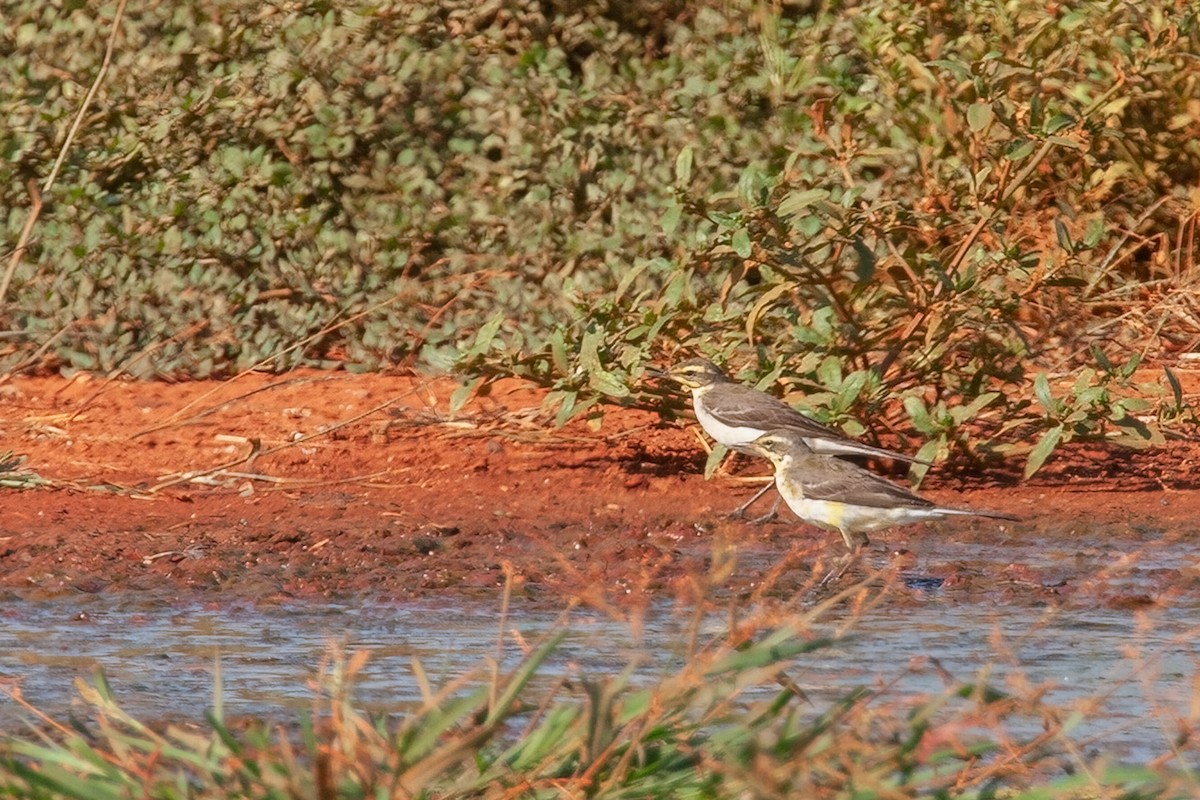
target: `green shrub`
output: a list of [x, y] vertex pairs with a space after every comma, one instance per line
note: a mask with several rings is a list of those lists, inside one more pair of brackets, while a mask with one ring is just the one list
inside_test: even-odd
[[[133, 375], [219, 376], [263, 362], [280, 371], [301, 363], [369, 369], [396, 362], [475, 375], [522, 374], [554, 387], [561, 418], [595, 410], [597, 400], [644, 401], [637, 384], [646, 359], [697, 349], [746, 367], [747, 379], [782, 375], [833, 423], [883, 415], [936, 450], [986, 451], [1005, 417], [1044, 433], [1060, 423], [1032, 410], [1032, 375], [1097, 365], [1093, 345], [1117, 363], [1190, 345], [1198, 332], [1189, 308], [1196, 181], [1200, 170], [1196, 9], [1168, 3], [963, 3], [722, 4], [490, 3], [266, 4], [195, 0], [126, 8], [112, 63], [41, 213], [2, 306], [0, 368], [121, 369]], [[17, 244], [32, 203], [27, 185], [46, 176], [105, 51], [111, 8], [16, 0], [0, 35], [0, 208], [6, 250]], [[1113, 409], [1099, 406], [1080, 434], [1102, 434]], [[927, 430], [918, 403], [941, 420]]]

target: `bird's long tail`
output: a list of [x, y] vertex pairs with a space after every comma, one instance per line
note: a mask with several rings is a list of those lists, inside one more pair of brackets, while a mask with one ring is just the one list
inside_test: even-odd
[[952, 515], [973, 516], [1010, 521], [1020, 521], [1020, 517], [1008, 513], [985, 510], [964, 509], [939, 507], [937, 511], [945, 515]]
[[822, 438], [812, 450], [822, 455], [842, 456], [846, 455], [875, 457], [918, 464], [925, 466], [934, 466], [933, 462], [909, 456], [885, 449], [853, 441], [839, 442]]

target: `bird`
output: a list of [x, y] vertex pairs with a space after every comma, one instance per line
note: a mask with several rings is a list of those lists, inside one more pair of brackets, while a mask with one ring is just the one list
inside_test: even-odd
[[772, 462], [778, 491], [791, 510], [802, 520], [828, 530], [837, 530], [852, 553], [869, 545], [869, 533], [885, 528], [954, 516], [972, 516], [1011, 521], [1020, 519], [1007, 513], [940, 506], [853, 463], [817, 454], [808, 444], [804, 435], [796, 431], [781, 429], [767, 432], [752, 443], [749, 448]]
[[[930, 462], [885, 449], [861, 443], [804, 415], [776, 397], [754, 388], [732, 381], [710, 360], [698, 357], [683, 361], [666, 370], [649, 370], [651, 375], [675, 381], [691, 391], [694, 412], [701, 427], [716, 442], [738, 452], [757, 455], [751, 445], [768, 431], [786, 430], [795, 432], [812, 452], [823, 455], [878, 457], [931, 466]], [[769, 484], [762, 490], [733, 512], [732, 516], [740, 516], [770, 488]], [[776, 513], [774, 509], [761, 520], [771, 519]]]

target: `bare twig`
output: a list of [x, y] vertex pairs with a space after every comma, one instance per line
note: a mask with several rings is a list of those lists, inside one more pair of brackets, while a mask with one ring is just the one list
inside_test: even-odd
[[209, 325], [209, 319], [204, 319], [190, 326], [186, 329], [166, 339], [156, 342], [142, 350], [132, 358], [108, 374], [101, 384], [64, 422], [70, 422], [87, 409], [111, 383], [123, 374], [132, 366], [155, 352], [172, 343], [193, 336]]
[[111, 27], [102, 62], [95, 78], [78, 111], [58, 154], [55, 162], [40, 191], [34, 183], [30, 182], [31, 205], [30, 214], [26, 221], [3, 278], [0, 282], [0, 306], [6, 302], [7, 292], [13, 275], [27, 246], [34, 225], [42, 207], [41, 197], [50, 191], [82, 124], [88, 110], [110, 66], [117, 36], [127, 0], [119, 0]]
[[31, 179], [27, 184], [31, 200], [31, 206], [29, 215], [26, 220], [16, 246], [11, 255], [7, 269], [0, 284], [0, 305], [4, 302], [11, 279], [20, 261], [21, 256], [27, 248], [30, 235], [42, 208], [41, 194], [35, 181]]
[[301, 436], [284, 444], [262, 451], [260, 455], [268, 455], [297, 446], [305, 442], [328, 435], [340, 429], [348, 426], [397, 403], [407, 395], [399, 395], [356, 415], [341, 421], [336, 424], [312, 433]]
[[[331, 322], [320, 330], [280, 351], [265, 358], [248, 367], [227, 380], [220, 383], [189, 401], [174, 412], [163, 422], [134, 434], [131, 438], [136, 438], [147, 433], [169, 427], [177, 422], [180, 414], [189, 408], [215, 393], [223, 387], [252, 373], [292, 351], [303, 347], [317, 339], [395, 302], [404, 296], [404, 293], [398, 293], [372, 306], [339, 322]], [[340, 311], [332, 318], [336, 320], [342, 312]]]
[[164, 489], [202, 477], [228, 471], [232, 468], [249, 462], [258, 458], [291, 448], [320, 437], [326, 436], [340, 429], [378, 412], [398, 402], [404, 396], [402, 395], [390, 399], [367, 410], [334, 425], [265, 450], [261, 450], [261, 442], [257, 439], [251, 439], [251, 450], [245, 457], [204, 470], [177, 473], [148, 489], [147, 494], [154, 494]]
[[37, 362], [51, 346], [69, 330], [76, 325], [76, 321], [70, 321], [47, 339], [33, 354], [4, 373], [0, 375], [0, 384], [5, 383], [11, 379], [13, 375], [19, 373], [28, 366]]
[[1149, 206], [1123, 234], [1119, 240], [1115, 243], [1098, 266], [1088, 285], [1080, 294], [1080, 301], [1087, 300], [1100, 282], [1107, 274], [1121, 250], [1129, 239], [1136, 234], [1138, 228], [1166, 202], [1170, 199], [1170, 196], [1163, 196]]
[[261, 442], [257, 439], [252, 439], [250, 451], [245, 455], [234, 460], [205, 470], [190, 471], [174, 475], [148, 489], [145, 494], [154, 494], [168, 487], [191, 481], [204, 476], [214, 474], [253, 461], [261, 452]]
[[[138, 431], [129, 436], [130, 440], [170, 427], [187, 425], [216, 412], [234, 403], [259, 393], [297, 384], [309, 383], [321, 380], [331, 380], [331, 378], [311, 378], [307, 377], [286, 379], [255, 388], [200, 411], [186, 418], [176, 419], [174, 415], [166, 421]], [[193, 400], [183, 407], [186, 408], [196, 402]]]

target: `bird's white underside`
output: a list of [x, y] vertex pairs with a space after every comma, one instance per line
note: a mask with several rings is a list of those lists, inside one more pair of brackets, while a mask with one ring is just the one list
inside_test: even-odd
[[[748, 445], [768, 431], [760, 427], [727, 425], [706, 411], [700, 399], [702, 395], [709, 387], [692, 390], [694, 412], [703, 430], [715, 441], [729, 448], [749, 453]], [[822, 437], [804, 437], [804, 441], [814, 452], [825, 455], [860, 454], [874, 450], [851, 440], [844, 441]]]
[[764, 431], [759, 428], [740, 426], [730, 426], [723, 423], [713, 416], [705, 411], [701, 403], [693, 402], [696, 417], [704, 431], [715, 441], [730, 448], [743, 449], [762, 435]]

